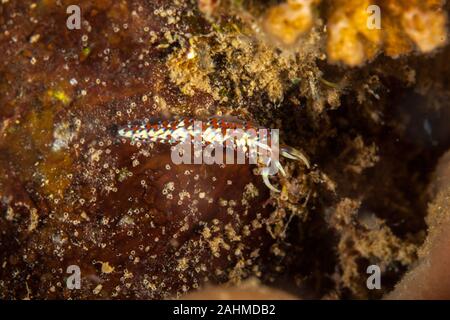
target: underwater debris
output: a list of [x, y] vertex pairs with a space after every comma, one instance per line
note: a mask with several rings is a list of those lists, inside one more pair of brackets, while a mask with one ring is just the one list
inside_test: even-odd
[[[327, 21], [327, 29], [328, 33], [327, 48], [329, 59], [334, 62], [342, 62], [351, 66], [356, 66], [373, 59], [376, 55], [383, 52], [387, 55], [394, 58], [410, 53], [416, 48], [423, 53], [428, 53], [446, 44], [447, 40], [447, 15], [443, 7], [446, 1], [436, 0], [416, 0], [412, 1], [404, 0], [370, 1], [366, 0], [338, 0], [329, 2]], [[370, 29], [367, 25], [371, 12], [367, 10], [371, 5], [378, 5], [381, 10], [381, 28]]]
[[[263, 17], [253, 17], [255, 21], [260, 20], [263, 29], [277, 44], [293, 50], [303, 51], [303, 43], [295, 46], [301, 36], [305, 36], [316, 26], [326, 25], [326, 51], [329, 61], [335, 63], [342, 63], [349, 66], [358, 66], [373, 59], [378, 55], [382, 53], [394, 58], [411, 53], [416, 50], [422, 53], [428, 53], [446, 45], [448, 36], [447, 23], [447, 14], [444, 8], [445, 0], [340, 0], [288, 0], [268, 8]], [[224, 1], [221, 5], [235, 8], [236, 14], [248, 18], [253, 9], [246, 6], [233, 6], [233, 2]], [[379, 27], [373, 28], [370, 23], [374, 18], [378, 19]], [[375, 12], [371, 9], [375, 7], [379, 9], [380, 17], [375, 17]], [[217, 10], [217, 5], [213, 10]]]
[[198, 0], [198, 6], [200, 11], [208, 16], [211, 16], [215, 10], [219, 7], [220, 3], [220, 0]]
[[380, 30], [376, 29], [371, 30], [367, 28], [367, 21], [369, 17], [367, 9], [371, 3], [371, 0], [355, 1], [351, 1], [339, 0], [332, 4], [333, 7], [330, 10], [331, 14], [327, 21], [327, 31], [328, 35], [327, 46], [328, 59], [335, 62], [339, 61], [351, 66], [359, 65], [365, 61], [372, 59], [379, 51], [382, 39]]
[[[293, 79], [301, 80], [299, 85], [305, 87], [305, 93], [313, 96], [314, 92], [308, 93], [309, 83], [321, 75], [314, 62], [317, 57], [317, 38], [315, 34], [310, 34], [301, 52], [292, 52], [288, 54], [281, 51], [271, 43], [264, 40], [250, 28], [244, 24], [238, 25], [234, 23], [227, 22], [222, 25], [212, 25], [212, 31], [206, 35], [194, 35], [167, 57], [167, 62], [170, 78], [180, 89], [186, 95], [193, 96], [200, 91], [207, 93], [217, 102], [230, 110], [229, 104], [233, 103], [233, 108], [246, 107], [248, 100], [267, 95], [272, 103], [278, 103], [283, 100], [284, 94], [288, 88], [293, 86]], [[315, 96], [319, 104], [322, 97]]]
[[283, 45], [287, 46], [291, 46], [296, 43], [300, 36], [309, 31], [312, 27], [316, 19], [315, 6], [321, 2], [321, 0], [289, 0], [286, 2], [269, 8], [263, 20], [262, 24], [265, 31], [274, 39], [278, 41]]

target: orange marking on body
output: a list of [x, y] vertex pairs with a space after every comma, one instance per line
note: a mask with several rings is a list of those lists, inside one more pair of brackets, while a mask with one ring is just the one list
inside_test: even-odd
[[218, 124], [217, 119], [213, 118], [211, 121], [211, 126], [215, 129], [219, 128], [218, 127]]

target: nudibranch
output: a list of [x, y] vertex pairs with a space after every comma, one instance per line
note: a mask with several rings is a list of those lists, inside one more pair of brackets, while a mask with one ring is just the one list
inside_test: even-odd
[[[262, 129], [250, 122], [223, 119], [223, 118], [214, 117], [204, 122], [191, 118], [184, 118], [176, 120], [151, 122], [146, 121], [136, 125], [129, 125], [119, 128], [118, 133], [119, 137], [136, 141], [160, 143], [164, 144], [173, 145], [188, 141], [193, 143], [200, 141], [202, 146], [211, 145], [218, 146], [222, 148], [231, 148], [235, 151], [242, 151], [247, 158], [253, 157], [257, 160], [256, 164], [267, 166], [260, 171], [266, 187], [275, 192], [281, 192], [272, 185], [269, 179], [270, 167], [271, 165], [285, 176], [286, 174], [278, 159], [278, 155], [282, 156], [289, 159], [300, 161], [309, 169], [311, 164], [304, 154], [298, 150], [285, 145], [278, 145], [278, 143], [273, 143], [275, 139], [273, 135], [269, 137], [258, 134]], [[269, 154], [269, 157], [262, 157], [263, 153], [265, 155]], [[273, 153], [277, 155], [276, 157], [272, 157]]]

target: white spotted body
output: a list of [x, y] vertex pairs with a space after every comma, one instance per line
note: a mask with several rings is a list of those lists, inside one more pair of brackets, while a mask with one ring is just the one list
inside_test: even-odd
[[[147, 122], [140, 125], [128, 125], [118, 130], [118, 136], [135, 141], [149, 141], [157, 143], [168, 144], [172, 145], [188, 141], [194, 144], [199, 142], [203, 146], [212, 144], [243, 151], [247, 157], [257, 157], [274, 151], [270, 141], [271, 137], [270, 133], [266, 131], [265, 135], [258, 134], [260, 129], [252, 124], [247, 122], [242, 122], [228, 121], [218, 118], [213, 118], [204, 123], [198, 120], [190, 118], [170, 121], [160, 121], [156, 123]], [[286, 146], [279, 148], [277, 143], [277, 148], [276, 152], [287, 158], [303, 161], [305, 165], [309, 168], [309, 162], [303, 154], [297, 150]], [[280, 192], [270, 184], [268, 177], [268, 172], [265, 167], [262, 173], [265, 184], [272, 190], [278, 192]], [[283, 175], [286, 173], [277, 159], [269, 158], [268, 166], [272, 159], [276, 167], [280, 170]]]
[[[149, 123], [133, 126], [127, 126], [120, 129], [118, 133], [121, 137], [133, 140], [142, 141], [148, 141], [166, 144], [174, 144], [190, 140], [194, 141], [195, 136], [201, 137], [202, 145], [214, 144], [226, 145], [227, 140], [235, 148], [244, 148], [247, 146], [261, 145], [260, 138], [257, 133], [257, 128], [248, 122], [238, 123], [215, 118], [204, 123], [190, 118], [185, 119], [170, 121], [160, 121], [153, 124]], [[201, 126], [195, 124], [200, 122]]]

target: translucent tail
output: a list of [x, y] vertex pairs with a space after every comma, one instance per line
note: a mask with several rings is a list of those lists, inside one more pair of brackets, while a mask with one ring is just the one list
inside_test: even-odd
[[311, 168], [309, 160], [307, 159], [305, 155], [298, 150], [294, 148], [286, 146], [282, 146], [280, 150], [280, 154], [284, 157], [290, 159], [300, 161], [302, 161], [309, 170], [310, 166]]

